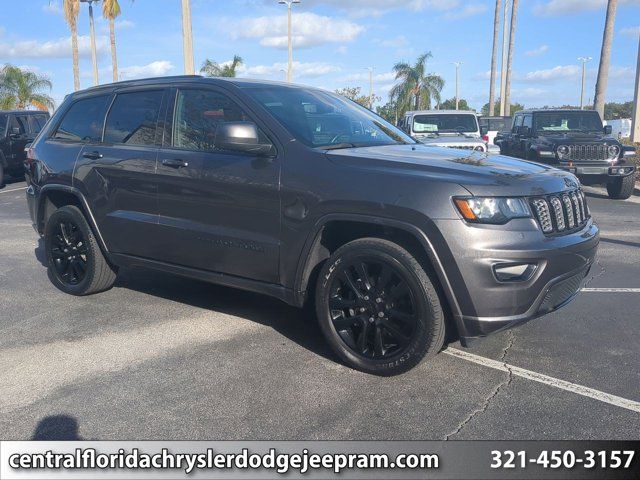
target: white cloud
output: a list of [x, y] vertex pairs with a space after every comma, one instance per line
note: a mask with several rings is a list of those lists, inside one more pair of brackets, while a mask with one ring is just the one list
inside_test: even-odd
[[[275, 63], [271, 65], [260, 65], [250, 66], [242, 65], [237, 68], [238, 76], [243, 77], [250, 77], [283, 79], [287, 68], [287, 63]], [[338, 72], [341, 70], [337, 65], [320, 62], [302, 62], [294, 61], [293, 66], [294, 77], [299, 78], [316, 78], [328, 74]]]
[[[351, 21], [331, 17], [323, 16], [308, 12], [294, 14], [295, 19], [293, 29], [293, 44], [298, 48], [310, 47], [332, 42], [348, 42], [353, 40], [364, 31], [364, 27]], [[243, 19], [232, 26], [232, 38], [259, 38], [261, 46], [285, 49], [288, 45], [287, 32], [287, 17], [282, 15]]]
[[[42, 42], [34, 40], [26, 40], [14, 42], [7, 44], [0, 44], [0, 51], [2, 51], [4, 56], [11, 58], [22, 58], [26, 59], [41, 58], [69, 58], [72, 56], [71, 45], [71, 36], [53, 41]], [[78, 36], [78, 48], [79, 56], [83, 58], [91, 57], [90, 36]], [[96, 39], [96, 49], [99, 56], [107, 50], [107, 41], [106, 37], [98, 36]]]
[[526, 56], [531, 57], [543, 55], [545, 53], [549, 50], [549, 46], [547, 45], [542, 45], [534, 49], [530, 50], [526, 52], [525, 53]]
[[[538, 3], [534, 8], [534, 13], [537, 15], [558, 15], [573, 14], [588, 11], [592, 11], [606, 8], [607, 0], [549, 0], [543, 3]], [[633, 5], [640, 6], [640, 0], [620, 0], [620, 4]]]
[[560, 80], [576, 79], [580, 77], [582, 69], [577, 65], [565, 65], [563, 66], [558, 66], [548, 69], [546, 69], [529, 72], [522, 77], [517, 78], [518, 81], [523, 82], [537, 83], [550, 82], [554, 82]]
[[[403, 9], [408, 9], [414, 11], [421, 11], [426, 10], [443, 12], [457, 8], [460, 4], [460, 0], [345, 0], [307, 0], [305, 3], [311, 6], [318, 5], [332, 5], [353, 15], [362, 17], [367, 16], [377, 16], [390, 10]], [[271, 0], [266, 0], [271, 4]]]
[[398, 48], [406, 46], [410, 43], [404, 35], [400, 35], [394, 38], [389, 38], [384, 40], [378, 39], [373, 42], [383, 47]]
[[[364, 81], [369, 82], [369, 72], [365, 71], [361, 73], [350, 74], [344, 77], [343, 81], [348, 82], [355, 82]], [[394, 72], [386, 72], [384, 73], [374, 74], [374, 81], [377, 83], [384, 83], [395, 82], [395, 78], [396, 76]]]
[[462, 8], [458, 8], [449, 10], [443, 17], [450, 20], [455, 20], [462, 19], [481, 14], [487, 11], [488, 9], [487, 5], [483, 4], [471, 4]]
[[348, 53], [348, 49], [346, 46], [342, 45], [336, 49], [336, 53], [338, 53], [342, 55], [344, 55]]
[[152, 77], [165, 76], [175, 68], [170, 61], [164, 60], [160, 61], [155, 61], [145, 65], [137, 65], [121, 68], [119, 72], [121, 79], [125, 80], [128, 79]]
[[622, 35], [627, 36], [634, 38], [637, 38], [640, 34], [640, 26], [636, 26], [638, 27], [628, 27], [621, 29], [619, 33]]

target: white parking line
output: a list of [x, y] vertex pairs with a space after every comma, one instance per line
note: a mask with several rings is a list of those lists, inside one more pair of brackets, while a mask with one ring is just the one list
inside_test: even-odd
[[26, 187], [19, 187], [21, 188], [17, 188], [8, 190], [2, 190], [1, 189], [0, 194], [14, 192], [22, 190], [26, 190], [28, 188]]
[[506, 372], [510, 372], [514, 375], [530, 380], [597, 400], [612, 405], [636, 412], [640, 413], [640, 402], [627, 399], [587, 387], [569, 382], [494, 360], [452, 348], [448, 348], [442, 351], [449, 355], [487, 367]]
[[640, 288], [582, 288], [581, 291], [584, 292], [591, 292], [610, 293], [614, 293], [618, 292], [625, 293], [640, 293]]

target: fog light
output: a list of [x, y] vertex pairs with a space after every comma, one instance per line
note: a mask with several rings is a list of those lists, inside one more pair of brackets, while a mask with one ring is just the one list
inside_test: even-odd
[[494, 277], [500, 282], [520, 282], [529, 280], [532, 276], [536, 269], [536, 264], [497, 264], [493, 266]]

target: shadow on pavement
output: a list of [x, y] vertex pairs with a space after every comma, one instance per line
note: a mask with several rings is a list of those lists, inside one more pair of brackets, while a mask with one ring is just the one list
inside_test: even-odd
[[602, 242], [615, 244], [629, 246], [638, 248], [639, 246], [640, 248], [640, 243], [636, 242], [626, 241], [622, 240], [612, 239], [604, 237], [600, 237], [600, 241]]
[[84, 440], [79, 435], [79, 428], [77, 420], [73, 417], [68, 415], [52, 415], [44, 418], [38, 423], [32, 436], [31, 440], [64, 441]]

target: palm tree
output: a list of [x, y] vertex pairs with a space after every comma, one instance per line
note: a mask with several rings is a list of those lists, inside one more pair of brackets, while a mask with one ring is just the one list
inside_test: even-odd
[[608, 73], [610, 62], [613, 36], [617, 5], [617, 0], [608, 0], [605, 26], [603, 36], [603, 40], [599, 65], [594, 102], [595, 108], [599, 113], [601, 118], [604, 119], [604, 109], [608, 78]]
[[440, 76], [426, 72], [426, 64], [428, 59], [432, 57], [431, 53], [429, 52], [420, 56], [413, 66], [406, 62], [399, 62], [393, 68], [396, 75], [396, 80], [400, 80], [400, 83], [394, 86], [390, 92], [390, 96], [397, 99], [399, 109], [403, 115], [408, 110], [414, 108], [417, 110], [424, 108], [430, 109], [432, 104], [432, 98], [438, 105], [441, 100], [440, 94], [444, 85], [444, 80]]
[[109, 21], [112, 62], [113, 82], [117, 82], [119, 78], [118, 75], [118, 69], [116, 45], [115, 26], [115, 20], [121, 13], [121, 9], [118, 0], [103, 0], [103, 17]]
[[490, 83], [489, 106], [489, 115], [494, 116], [495, 90], [496, 72], [497, 58], [499, 35], [500, 17], [500, 13], [502, 5], [502, 0], [496, 0], [496, 6], [494, 18], [494, 29], [492, 53], [491, 64]]
[[25, 109], [30, 106], [34, 107], [40, 110], [48, 110], [54, 108], [54, 100], [48, 95], [42, 91], [46, 89], [51, 90], [52, 86], [51, 82], [47, 77], [28, 70], [24, 70], [8, 64], [3, 66], [0, 72], [0, 108], [5, 109]]
[[234, 55], [232, 62], [226, 62], [222, 64], [206, 59], [199, 72], [210, 77], [236, 77], [237, 72], [236, 71], [239, 66], [243, 64], [243, 59], [238, 55]]
[[76, 91], [80, 89], [79, 64], [78, 55], [77, 23], [78, 16], [80, 8], [79, 0], [63, 0], [63, 8], [66, 21], [70, 28], [71, 32], [72, 53], [73, 61], [74, 89]]
[[508, 57], [506, 77], [506, 85], [504, 97], [505, 105], [505, 115], [510, 117], [510, 96], [511, 80], [513, 59], [516, 27], [517, 20], [518, 0], [513, 0], [509, 40]]

